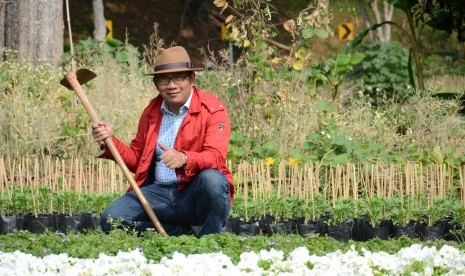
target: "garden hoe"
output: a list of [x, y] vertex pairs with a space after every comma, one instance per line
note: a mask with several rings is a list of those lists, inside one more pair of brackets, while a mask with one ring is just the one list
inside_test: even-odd
[[[70, 21], [68, 0], [66, 2], [68, 27], [71, 49], [71, 62], [73, 71], [67, 74], [59, 83], [71, 90], [74, 90], [77, 96], [80, 100], [88, 114], [91, 118], [93, 122], [100, 122], [101, 120], [93, 108], [83, 90], [80, 86], [93, 79], [97, 76], [94, 72], [84, 68], [75, 71], [75, 64]], [[114, 159], [120, 167], [122, 171], [129, 183], [131, 188], [134, 190], [144, 209], [147, 213], [151, 221], [154, 225], [157, 231], [165, 235], [168, 235], [159, 221], [150, 205], [140, 189], [131, 173], [127, 167], [113, 142], [112, 138], [108, 136], [105, 141], [107, 147], [113, 155]]]
[[[96, 77], [95, 73], [85, 68], [68, 73], [65, 78], [60, 81], [61, 84], [71, 90], [74, 90], [88, 114], [91, 118], [93, 122], [100, 122], [101, 120], [91, 105], [80, 84], [84, 84]], [[120, 167], [133, 190], [134, 190], [144, 209], [147, 213], [151, 221], [154, 225], [158, 232], [167, 235], [165, 231], [147, 200], [141, 191], [134, 178], [124, 162], [121, 156], [115, 146], [111, 137], [105, 139], [106, 145], [112, 154], [115, 160]]]

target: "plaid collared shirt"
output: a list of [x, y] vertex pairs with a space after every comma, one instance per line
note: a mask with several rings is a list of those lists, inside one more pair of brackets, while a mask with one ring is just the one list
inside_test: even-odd
[[[165, 102], [162, 103], [161, 111], [163, 114], [162, 122], [161, 123], [158, 141], [167, 146], [173, 148], [176, 137], [179, 129], [182, 122], [186, 116], [191, 102], [192, 96], [192, 91], [186, 103], [182, 106], [178, 115], [175, 114], [168, 109]], [[162, 162], [160, 157], [163, 151], [157, 144], [156, 151], [155, 181], [158, 183], [172, 183], [177, 181], [175, 170], [169, 168]]]

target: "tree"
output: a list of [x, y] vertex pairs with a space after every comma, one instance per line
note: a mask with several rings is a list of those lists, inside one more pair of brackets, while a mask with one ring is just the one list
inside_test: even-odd
[[[380, 28], [386, 25], [391, 25], [397, 27], [409, 40], [411, 54], [414, 62], [419, 90], [423, 93], [425, 92], [425, 87], [420, 49], [421, 45], [420, 41], [424, 27], [428, 25], [435, 29], [445, 30], [450, 34], [455, 31], [460, 42], [465, 41], [465, 17], [461, 9], [463, 4], [463, 0], [453, 0], [443, 1], [433, 0], [429, 1], [415, 0], [383, 0], [391, 4], [396, 8], [404, 12], [407, 18], [408, 24], [408, 28], [404, 28], [398, 24], [392, 21], [384, 21], [373, 25], [360, 34], [352, 43], [351, 49], [361, 42], [361, 38], [366, 35], [368, 31]], [[413, 77], [413, 71], [410, 66], [409, 73], [411, 76], [411, 83], [414, 84]]]
[[[374, 14], [375, 24], [379, 24], [384, 21], [391, 21], [393, 16], [394, 6], [386, 0], [369, 0], [368, 2]], [[376, 29], [377, 33], [378, 40], [384, 43], [389, 42], [391, 38], [391, 25], [387, 24]], [[368, 29], [373, 25], [371, 20], [368, 15], [365, 8], [366, 1], [360, 0], [358, 2], [364, 19]], [[380, 12], [378, 5], [379, 2], [382, 2], [383, 8], [383, 13]], [[371, 40], [374, 40], [372, 33], [370, 33]]]
[[425, 1], [422, 7], [423, 7], [424, 13], [429, 16], [429, 20], [427, 22], [428, 25], [435, 29], [441, 30], [445, 31], [450, 34], [456, 31], [458, 42], [465, 42], [465, 14], [463, 11], [463, 0], [456, 0], [440, 1], [434, 0], [432, 1]]
[[104, 15], [104, 9], [103, 0], [93, 0], [92, 2], [93, 6], [94, 20], [94, 30], [93, 35], [95, 40], [104, 41], [106, 38], [106, 21]]
[[420, 56], [420, 42], [423, 30], [426, 25], [428, 25], [435, 29], [446, 30], [450, 35], [453, 31], [457, 31], [457, 36], [459, 41], [462, 42], [465, 40], [464, 34], [465, 26], [465, 17], [462, 12], [463, 0], [455, 0], [441, 1], [433, 0], [429, 1], [413, 0], [387, 0], [396, 8], [400, 9], [406, 14], [408, 22], [409, 30], [403, 30], [409, 38], [412, 52], [415, 63], [418, 84], [420, 91], [424, 92], [425, 88], [422, 64]]
[[11, 49], [17, 51], [18, 58], [32, 62], [34, 64], [38, 64], [39, 60], [45, 60], [52, 64], [57, 64], [59, 58], [63, 51], [63, 0], [17, 0], [15, 1], [3, 1], [0, 12], [0, 30], [2, 35], [0, 37], [0, 47]]

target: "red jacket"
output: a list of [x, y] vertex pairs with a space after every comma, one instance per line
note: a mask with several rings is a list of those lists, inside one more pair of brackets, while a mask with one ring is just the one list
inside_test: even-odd
[[[190, 183], [197, 172], [210, 168], [217, 169], [226, 176], [230, 185], [230, 199], [233, 200], [234, 190], [232, 174], [226, 166], [226, 159], [231, 131], [230, 122], [226, 108], [218, 98], [212, 94], [202, 91], [194, 86], [192, 99], [188, 112], [179, 129], [174, 145], [174, 149], [184, 152], [189, 158], [185, 168], [176, 169], [177, 178], [181, 180], [179, 187], [183, 188]], [[141, 115], [136, 136], [131, 142], [129, 148], [124, 142], [113, 136], [114, 143], [129, 170], [135, 173], [135, 180], [140, 187], [145, 183], [156, 146], [162, 118], [161, 106], [163, 101], [162, 97], [159, 95], [150, 102]], [[107, 151], [98, 157], [113, 159], [111, 152]]]

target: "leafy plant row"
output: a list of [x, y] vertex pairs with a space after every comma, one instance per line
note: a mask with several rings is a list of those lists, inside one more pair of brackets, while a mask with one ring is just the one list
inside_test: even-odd
[[230, 256], [233, 262], [238, 263], [240, 255], [244, 252], [276, 249], [280, 250], [287, 254], [297, 247], [304, 246], [308, 248], [311, 253], [320, 256], [337, 250], [346, 251], [353, 247], [356, 250], [360, 251], [364, 248], [373, 251], [382, 251], [393, 254], [404, 247], [417, 244], [440, 247], [445, 244], [450, 244], [459, 249], [465, 250], [465, 243], [458, 244], [453, 242], [441, 240], [425, 241], [403, 237], [399, 239], [383, 240], [376, 239], [364, 242], [340, 242], [328, 237], [304, 237], [297, 235], [254, 236], [239, 236], [232, 234], [224, 234], [208, 235], [199, 239], [192, 236], [167, 237], [151, 231], [145, 232], [140, 235], [128, 233], [126, 231], [117, 230], [104, 235], [96, 231], [91, 231], [84, 233], [70, 233], [66, 235], [49, 232], [40, 235], [28, 232], [16, 232], [8, 234], [2, 236], [2, 242], [0, 246], [0, 252], [12, 252], [17, 250], [37, 256], [45, 256], [49, 254], [67, 253], [70, 257], [85, 258], [96, 258], [101, 253], [115, 255], [120, 251], [126, 251], [136, 249], [141, 249], [146, 257], [155, 261], [160, 261], [164, 256], [169, 257], [175, 252], [187, 254], [222, 252]]
[[[361, 198], [342, 198], [330, 201], [321, 195], [314, 195], [311, 199], [300, 198], [296, 196], [282, 196], [272, 195], [258, 199], [249, 198], [241, 194], [237, 194], [231, 210], [231, 218], [250, 223], [267, 220], [267, 226], [290, 221], [297, 221], [301, 224], [322, 221], [326, 225], [331, 226], [352, 223], [356, 220], [364, 220], [373, 228], [380, 226], [384, 221], [389, 221], [395, 226], [405, 227], [413, 223], [418, 223], [430, 227], [440, 224], [445, 219], [452, 230], [459, 231], [465, 230], [465, 206], [456, 198], [446, 197], [431, 199], [424, 197], [415, 198], [411, 196], [404, 196]], [[24, 215], [36, 218], [42, 214], [59, 214], [70, 215], [84, 213], [93, 213], [99, 215], [112, 201], [118, 197], [120, 193], [92, 194], [80, 194], [73, 191], [58, 191], [52, 190], [48, 187], [41, 186], [37, 191], [29, 187], [15, 187], [10, 194], [8, 192], [0, 193], [0, 214], [5, 215]], [[296, 233], [297, 229], [295, 227], [287, 232]], [[231, 231], [235, 232], [232, 226], [229, 226]], [[269, 230], [267, 234], [273, 234]]]
[[57, 213], [70, 215], [77, 214], [84, 212], [91, 212], [99, 214], [114, 200], [122, 194], [120, 193], [81, 193], [71, 190], [54, 190], [47, 186], [40, 185], [37, 189], [31, 186], [15, 186], [10, 190], [6, 190], [0, 194], [0, 213], [5, 215], [28, 214], [32, 214], [36, 216], [39, 214], [48, 214]]
[[391, 220], [394, 225], [406, 226], [412, 221], [420, 221], [431, 226], [446, 218], [451, 219], [452, 223], [462, 229], [465, 225], [465, 208], [459, 200], [452, 198], [439, 198], [432, 200], [425, 198], [421, 201], [415, 200], [409, 196], [380, 197], [353, 199], [354, 198], [336, 199], [334, 202], [326, 199], [321, 195], [317, 195], [311, 200], [300, 199], [297, 197], [280, 197], [272, 196], [257, 200], [253, 200], [249, 199], [247, 204], [244, 203], [245, 198], [239, 194], [235, 199], [232, 209], [231, 215], [234, 217], [244, 218], [245, 221], [252, 221], [269, 216], [273, 218], [275, 222], [304, 218], [304, 222], [315, 221], [324, 217], [328, 224], [333, 225], [338, 225], [359, 218], [366, 218], [373, 227], [377, 226], [384, 220]]

